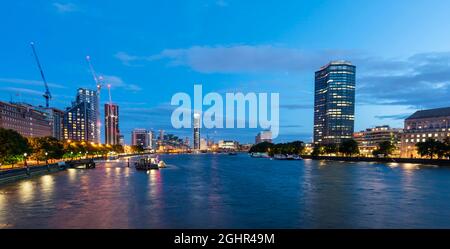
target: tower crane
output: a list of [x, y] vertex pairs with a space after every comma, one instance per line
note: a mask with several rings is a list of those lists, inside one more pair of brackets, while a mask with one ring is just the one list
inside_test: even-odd
[[92, 65], [90, 56], [86, 56], [86, 60], [88, 63], [90, 71], [93, 77], [97, 87], [97, 93], [99, 96], [102, 87], [104, 86], [103, 79], [103, 77], [101, 76], [97, 76], [97, 74], [94, 69]]
[[36, 62], [38, 67], [41, 75], [41, 77], [44, 83], [45, 88], [45, 92], [43, 96], [45, 98], [46, 104], [46, 108], [49, 108], [49, 101], [52, 97], [51, 93], [50, 93], [48, 85], [43, 71], [34, 45], [34, 41], [30, 43]]

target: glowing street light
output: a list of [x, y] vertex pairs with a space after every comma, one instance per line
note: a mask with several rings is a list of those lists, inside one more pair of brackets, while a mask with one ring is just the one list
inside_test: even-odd
[[27, 162], [27, 158], [28, 154], [26, 153], [23, 154], [24, 158], [24, 166], [27, 167], [28, 167]]
[[30, 175], [30, 171], [27, 163], [27, 158], [28, 154], [26, 153], [22, 154], [24, 155], [24, 166], [25, 166], [27, 171], [27, 175]]
[[46, 165], [49, 171], [50, 169], [49, 170], [48, 157], [48, 152], [45, 152], [45, 159]]

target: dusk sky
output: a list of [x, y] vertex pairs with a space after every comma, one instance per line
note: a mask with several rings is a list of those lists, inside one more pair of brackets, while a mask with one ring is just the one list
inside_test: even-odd
[[[450, 68], [450, 1], [425, 0], [329, 1], [276, 1], [214, 0], [166, 1], [30, 1], [16, 0], [1, 3], [0, 14], [2, 36], [0, 40], [0, 101], [21, 101], [44, 106], [44, 88], [29, 45], [31, 41], [35, 42], [53, 98], [50, 105], [63, 109], [71, 104], [78, 87], [96, 88], [84, 57], [90, 55], [96, 71], [112, 85], [112, 98], [120, 107], [120, 129], [129, 143], [132, 128], [162, 129], [180, 136], [192, 137], [190, 129], [178, 130], [172, 128], [170, 121], [172, 95], [178, 92], [193, 94], [193, 84], [202, 83], [204, 92], [280, 92], [280, 135], [277, 141], [303, 140], [310, 143], [313, 127], [314, 71], [331, 60], [341, 59], [348, 60], [357, 66], [355, 129], [359, 130], [378, 125], [388, 124], [395, 127], [403, 127], [403, 119], [418, 109], [449, 106]], [[258, 129], [225, 129], [210, 131], [203, 129], [202, 136], [208, 135], [216, 139], [237, 139], [241, 142], [253, 142]], [[102, 104], [108, 100], [106, 88], [102, 93]]]

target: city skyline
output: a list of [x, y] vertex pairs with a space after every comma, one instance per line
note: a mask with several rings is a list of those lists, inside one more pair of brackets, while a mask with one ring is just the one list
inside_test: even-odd
[[[199, 1], [181, 2], [175, 11], [166, 3], [141, 3], [139, 8], [117, 5], [101, 6], [97, 3], [67, 2], [43, 2], [43, 8], [35, 7], [40, 3], [19, 2], [7, 3], [1, 12], [8, 24], [5, 31], [15, 38], [0, 41], [5, 50], [0, 73], [1, 101], [12, 100], [44, 105], [44, 90], [29, 47], [29, 41], [35, 41], [52, 95], [51, 106], [64, 110], [73, 98], [73, 92], [80, 87], [92, 89], [95, 85], [85, 60], [85, 55], [90, 55], [97, 71], [112, 85], [112, 91], [118, 91], [114, 98], [121, 109], [121, 130], [128, 144], [131, 130], [137, 127], [160, 129], [183, 136], [192, 136], [191, 129], [175, 130], [170, 126], [170, 98], [176, 91], [190, 92], [194, 83], [201, 82], [206, 91], [226, 92], [232, 89], [244, 92], [280, 90], [280, 135], [278, 141], [302, 140], [308, 142], [312, 140], [314, 71], [333, 59], [349, 60], [358, 67], [357, 84], [355, 130], [386, 124], [392, 127], [403, 127], [403, 119], [419, 109], [445, 107], [448, 96], [448, 68], [450, 45], [445, 42], [449, 36], [438, 29], [429, 29], [450, 21], [445, 11], [449, 6], [448, 2], [434, 0], [432, 4], [408, 1], [408, 9], [404, 9], [405, 1], [390, 2], [382, 21], [375, 13], [388, 2], [362, 3], [350, 1], [320, 3], [297, 1], [285, 6], [279, 6], [274, 2], [255, 3], [249, 2], [227, 1], [225, 6], [213, 1]], [[220, 139], [233, 139], [249, 143], [260, 129], [224, 130], [201, 131]], [[353, 25], [326, 25], [323, 15], [331, 19], [345, 20]], [[14, 16], [6, 10], [21, 7], [21, 13]], [[100, 107], [107, 101], [107, 94], [102, 93]], [[39, 19], [40, 23], [28, 24], [27, 18]], [[107, 23], [116, 24], [112, 31]], [[254, 28], [254, 23], [259, 23], [259, 28]], [[401, 8], [402, 18], [397, 16]], [[347, 15], [356, 11], [359, 15]], [[47, 30], [40, 35], [38, 30]], [[434, 101], [423, 101], [432, 97]], [[193, 16], [192, 9], [198, 9]]]

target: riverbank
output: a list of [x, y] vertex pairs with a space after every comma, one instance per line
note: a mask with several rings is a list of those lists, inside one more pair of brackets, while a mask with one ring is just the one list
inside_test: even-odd
[[35, 166], [27, 168], [19, 168], [7, 170], [0, 171], [0, 184], [2, 184], [16, 181], [32, 177], [46, 174], [58, 172], [66, 169], [63, 165], [62, 167], [57, 163], [54, 164], [52, 164], [41, 166]]
[[[20, 180], [42, 175], [62, 171], [67, 169], [68, 163], [73, 162], [71, 159], [67, 161], [61, 161], [57, 163], [52, 163], [48, 165], [43, 165], [31, 166], [27, 168], [25, 167], [6, 169], [0, 170], [0, 184], [8, 183]], [[133, 154], [124, 154], [118, 155], [118, 158], [129, 157], [150, 154], [148, 153], [135, 153]], [[94, 160], [102, 160], [106, 157], [99, 157], [97, 158], [91, 158]], [[74, 160], [77, 161], [79, 160]]]
[[319, 160], [341, 161], [362, 162], [369, 162], [392, 163], [406, 163], [419, 164], [430, 165], [443, 166], [450, 167], [450, 160], [442, 159], [429, 159], [407, 158], [382, 158], [360, 157], [350, 157], [328, 156], [320, 156], [302, 155], [302, 158], [306, 159]]

